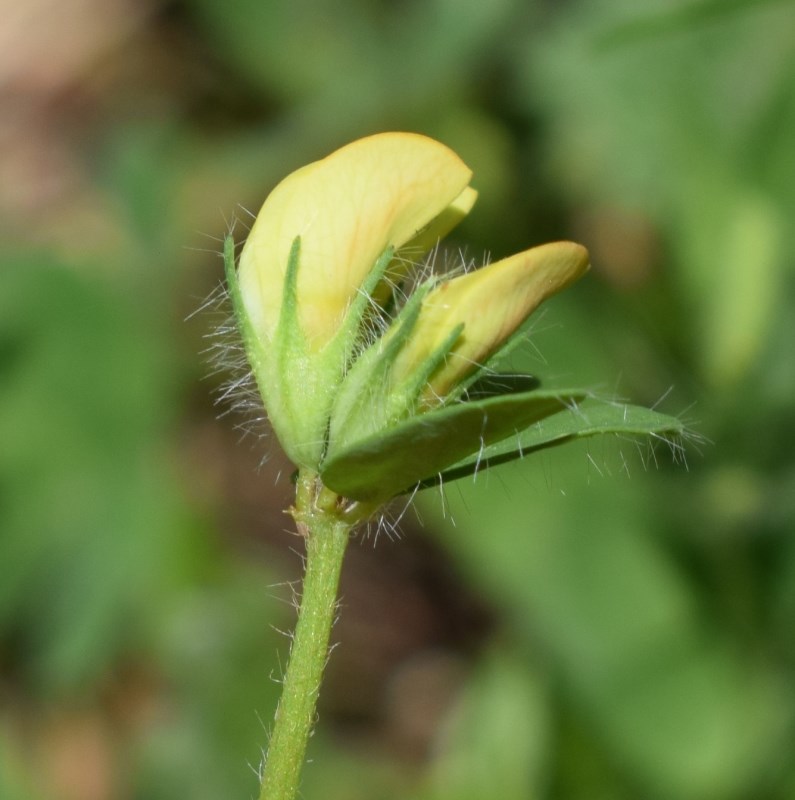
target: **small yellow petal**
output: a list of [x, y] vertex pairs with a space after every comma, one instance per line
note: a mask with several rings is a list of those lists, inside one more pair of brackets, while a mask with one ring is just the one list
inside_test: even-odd
[[557, 242], [536, 247], [441, 284], [428, 295], [409, 339], [393, 366], [392, 379], [396, 383], [406, 376], [442, 344], [457, 325], [464, 323], [463, 332], [445, 363], [432, 375], [423, 397], [426, 404], [435, 405], [458, 383], [499, 349], [543, 300], [574, 282], [588, 269], [588, 254], [586, 248], [571, 242]]
[[239, 269], [241, 291], [248, 314], [259, 334], [270, 340], [278, 322], [289, 252], [296, 237], [301, 236], [297, 289], [299, 320], [311, 349], [318, 350], [336, 333], [349, 305], [380, 255], [390, 246], [401, 249], [462, 196], [471, 178], [471, 171], [452, 150], [431, 139], [411, 133], [385, 133], [363, 138], [291, 174], [274, 189], [263, 205], [241, 255]]

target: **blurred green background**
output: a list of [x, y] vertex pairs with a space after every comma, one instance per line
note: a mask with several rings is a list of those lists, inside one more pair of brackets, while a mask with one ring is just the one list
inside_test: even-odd
[[393, 128], [425, 132], [452, 146], [474, 168], [480, 203], [451, 242], [475, 257], [504, 255], [546, 240], [571, 237], [591, 247], [594, 269], [584, 282], [547, 305], [515, 366], [684, 415], [709, 443], [688, 448], [687, 466], [673, 463], [667, 447], [612, 440], [558, 450], [422, 497], [401, 522], [401, 538], [363, 536], [350, 550], [343, 577], [343, 608], [302, 794], [306, 800], [635, 800], [781, 799], [795, 798], [795, 314], [795, 3], [766, 0], [582, 1], [320, 0], [30, 0], [4, 4], [0, 54], [0, 797], [4, 800], [211, 800], [255, 797], [259, 764], [294, 617], [290, 584], [300, 576], [300, 545], [283, 510], [290, 502], [289, 469], [273, 440], [248, 436], [212, 397], [223, 376], [210, 377], [202, 352], [223, 311], [210, 309], [187, 319], [221, 281], [220, 237], [292, 169], [362, 135]]

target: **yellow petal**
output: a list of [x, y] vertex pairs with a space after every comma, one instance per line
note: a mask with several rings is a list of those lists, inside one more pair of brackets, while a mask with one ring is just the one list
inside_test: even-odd
[[466, 187], [463, 192], [432, 221], [401, 247], [386, 271], [386, 281], [379, 286], [373, 294], [373, 300], [383, 306], [391, 295], [392, 287], [400, 283], [409, 273], [414, 265], [467, 216], [477, 200], [478, 192], [470, 187]]
[[423, 398], [426, 404], [433, 405], [439, 402], [454, 386], [497, 351], [543, 300], [577, 280], [588, 268], [588, 254], [586, 248], [571, 242], [557, 242], [536, 247], [441, 284], [428, 295], [409, 339], [393, 365], [392, 382], [399, 382], [441, 345], [457, 325], [464, 323], [463, 331], [448, 359], [431, 377]]
[[299, 319], [311, 349], [320, 349], [337, 331], [349, 305], [380, 255], [390, 246], [400, 249], [463, 194], [472, 173], [453, 151], [432, 139], [411, 133], [385, 133], [363, 138], [291, 174], [272, 191], [260, 211], [239, 260], [239, 282], [247, 313], [259, 334], [270, 340], [278, 321], [289, 252], [295, 238], [301, 236], [297, 289]]
[[477, 200], [478, 194], [476, 190], [467, 186], [429, 225], [410, 240], [400, 249], [408, 258], [418, 258], [430, 250], [468, 215]]

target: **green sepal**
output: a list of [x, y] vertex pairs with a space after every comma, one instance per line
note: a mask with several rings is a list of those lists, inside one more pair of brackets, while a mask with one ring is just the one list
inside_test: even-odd
[[235, 243], [232, 235], [227, 235], [224, 240], [223, 255], [225, 276], [229, 294], [232, 303], [233, 313], [241, 335], [246, 353], [250, 363], [255, 373], [264, 356], [264, 352], [250, 322], [243, 303], [238, 280], [235, 258]]
[[420, 488], [467, 477], [487, 468], [525, 457], [535, 452], [571, 441], [606, 434], [631, 437], [652, 437], [665, 440], [673, 446], [687, 434], [686, 428], [682, 420], [640, 406], [602, 402], [590, 400], [574, 408], [566, 409], [539, 421], [520, 433], [488, 446], [474, 456], [469, 456], [448, 468], [441, 470], [439, 475], [419, 482]]
[[293, 241], [290, 249], [284, 281], [281, 307], [274, 338], [277, 346], [277, 352], [283, 348], [304, 347], [304, 337], [300, 327], [298, 316], [297, 282], [301, 243], [301, 239], [298, 235]]
[[330, 391], [325, 414], [325, 424], [323, 432], [323, 455], [333, 434], [335, 416], [344, 424], [354, 412], [364, 393], [376, 400], [371, 387], [381, 385], [383, 377], [378, 368], [377, 360], [371, 356], [362, 362], [362, 357], [374, 348], [366, 348], [365, 341], [368, 326], [377, 324], [377, 320], [369, 319], [368, 315], [380, 313], [373, 299], [374, 292], [384, 278], [385, 272], [394, 255], [394, 248], [390, 246], [377, 259], [350, 305], [337, 333], [320, 354], [331, 371], [326, 374], [326, 384]]
[[358, 355], [346, 374], [339, 388], [332, 413], [330, 427], [330, 443], [345, 438], [348, 432], [355, 424], [356, 418], [366, 411], [368, 417], [381, 419], [386, 416], [386, 379], [393, 363], [412, 330], [420, 311], [422, 300], [429, 289], [423, 284], [410, 298], [391, 325], [392, 335], [385, 339], [386, 333], [367, 347]]
[[328, 412], [341, 371], [340, 360], [331, 343], [317, 352], [311, 351], [300, 323], [297, 283], [300, 264], [301, 237], [297, 236], [292, 242], [285, 273], [280, 311], [269, 354], [269, 369], [258, 382], [266, 403], [269, 419], [286, 453], [292, 461], [313, 470], [322, 458], [328, 419]]
[[416, 289], [407, 303], [395, 319], [389, 332], [365, 349], [351, 367], [340, 387], [331, 418], [329, 442], [329, 455], [350, 442], [369, 436], [375, 431], [388, 428], [415, 411], [419, 396], [429, 377], [449, 354], [463, 330], [463, 323], [455, 327], [446, 338], [411, 374], [408, 379], [400, 384], [390, 384], [389, 374], [395, 360], [406, 342], [410, 337], [421, 309], [423, 299], [434, 285], [436, 281], [429, 281]]
[[300, 265], [301, 238], [297, 236], [293, 241], [286, 266], [283, 292], [278, 321], [271, 341], [263, 341], [254, 329], [246, 311], [238, 280], [233, 238], [228, 236], [224, 244], [225, 273], [235, 317], [242, 336], [245, 350], [272, 426], [285, 452], [294, 463], [315, 470], [325, 452], [331, 409], [348, 361], [360, 342], [368, 308], [372, 307], [371, 295], [394, 255], [394, 248], [387, 248], [377, 260], [351, 304], [337, 333], [317, 351], [309, 346], [300, 322], [297, 282]]
[[318, 462], [322, 451], [315, 449], [308, 453], [301, 443], [317, 439], [316, 435], [306, 433], [306, 428], [314, 422], [314, 416], [308, 413], [302, 416], [292, 413], [292, 404], [289, 389], [290, 381], [283, 376], [285, 370], [311, 376], [311, 367], [307, 362], [302, 333], [298, 324], [295, 287], [300, 253], [300, 237], [296, 237], [291, 248], [286, 273], [284, 293], [279, 318], [273, 341], [266, 346], [254, 329], [243, 302], [237, 272], [234, 240], [229, 234], [224, 241], [224, 260], [225, 276], [234, 314], [243, 342], [245, 351], [270, 421], [285, 451], [294, 462], [301, 464]]
[[490, 445], [516, 434], [530, 425], [577, 403], [587, 395], [581, 390], [557, 390], [524, 392], [459, 403], [430, 411], [408, 419], [387, 430], [367, 437], [332, 453], [321, 465], [320, 474], [325, 485], [340, 494], [355, 500], [378, 503], [407, 491], [469, 457], [476, 458], [479, 452]]
[[235, 241], [231, 235], [227, 235], [224, 240], [223, 254], [225, 277], [235, 319], [240, 333], [247, 359], [257, 382], [264, 403], [267, 407], [270, 403], [267, 393], [267, 382], [262, 379], [263, 372], [267, 370], [267, 353], [253, 327], [244, 305], [238, 279], [235, 252]]
[[[418, 366], [411, 376], [410, 380], [406, 381], [402, 390], [410, 404], [416, 404], [420, 394], [427, 384], [431, 376], [447, 359], [465, 328], [463, 321], [451, 329], [447, 336], [437, 348], [422, 362]], [[445, 402], [449, 401], [449, 396], [445, 398]]]
[[332, 345], [340, 347], [342, 355], [345, 361], [349, 360], [357, 346], [361, 345], [362, 338], [365, 334], [367, 313], [377, 311], [373, 297], [382, 281], [395, 252], [394, 247], [389, 246], [377, 259], [347, 310], [340, 328], [332, 341]]

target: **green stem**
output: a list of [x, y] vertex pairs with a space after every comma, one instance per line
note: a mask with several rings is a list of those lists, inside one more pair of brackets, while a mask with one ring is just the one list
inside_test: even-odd
[[307, 744], [315, 714], [316, 703], [327, 658], [330, 633], [334, 619], [340, 571], [352, 524], [342, 518], [334, 501], [336, 497], [322, 487], [315, 474], [302, 472], [298, 481], [296, 507], [293, 512], [299, 531], [306, 539], [306, 564], [301, 603], [279, 705], [277, 709], [260, 792], [260, 800], [293, 800], [297, 795]]

